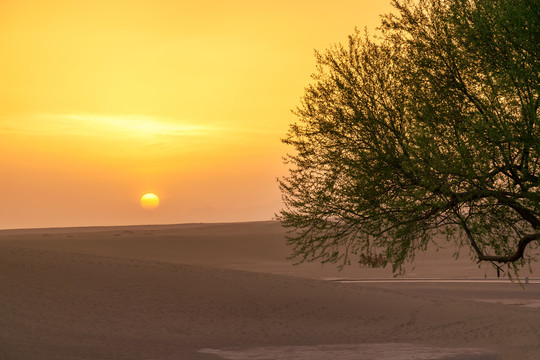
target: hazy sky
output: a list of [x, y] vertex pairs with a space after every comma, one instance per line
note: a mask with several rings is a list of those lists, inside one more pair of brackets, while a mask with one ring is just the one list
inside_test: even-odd
[[[2, 0], [0, 6], [0, 187], [3, 191], [0, 213], [0, 228], [268, 220], [282, 206], [276, 178], [287, 173], [281, 159], [288, 149], [279, 142], [295, 119], [290, 110], [297, 106], [315, 68], [314, 49], [323, 50], [333, 43], [344, 42], [355, 27], [373, 29], [379, 24], [379, 14], [390, 11], [389, 1], [357, 0], [186, 1], [180, 0]], [[139, 207], [139, 197], [146, 192], [153, 192], [161, 198], [160, 206], [152, 211]]]

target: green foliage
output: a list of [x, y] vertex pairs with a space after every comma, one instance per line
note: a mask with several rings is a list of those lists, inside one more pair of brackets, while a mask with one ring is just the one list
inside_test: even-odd
[[420, 250], [424, 250], [436, 233], [443, 232], [459, 245], [468, 244], [479, 259], [509, 263], [516, 271], [524, 260], [511, 257], [523, 236], [540, 229], [540, 125], [538, 121], [540, 84], [540, 3], [535, 0], [395, 0], [397, 15], [384, 15], [378, 38], [374, 39], [357, 31], [351, 35], [346, 45], [339, 44], [316, 56], [318, 67], [300, 105], [295, 112], [299, 121], [292, 125], [284, 142], [294, 147], [295, 152], [287, 156], [290, 174], [279, 181], [285, 206], [277, 218], [289, 229], [288, 242], [293, 248], [292, 257], [304, 262], [317, 260], [345, 265], [362, 254], [382, 253], [396, 272]]

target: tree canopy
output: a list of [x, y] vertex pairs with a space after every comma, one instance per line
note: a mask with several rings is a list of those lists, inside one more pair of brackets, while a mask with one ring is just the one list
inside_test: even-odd
[[295, 149], [286, 157], [290, 174], [278, 180], [285, 206], [276, 217], [289, 229], [287, 242], [293, 247], [292, 257], [304, 262], [317, 260], [345, 265], [365, 254], [381, 253], [396, 272], [419, 251], [426, 249], [436, 234], [443, 233], [460, 247], [467, 246], [478, 260], [504, 263], [516, 271], [525, 263], [523, 252], [526, 246], [537, 246], [535, 240], [540, 239], [540, 125], [538, 120], [540, 99], [540, 1], [530, 0], [394, 0], [395, 13], [383, 16], [376, 38], [357, 31], [348, 37], [348, 43], [335, 45], [324, 52], [316, 53], [317, 69], [295, 113], [297, 118], [283, 141]]

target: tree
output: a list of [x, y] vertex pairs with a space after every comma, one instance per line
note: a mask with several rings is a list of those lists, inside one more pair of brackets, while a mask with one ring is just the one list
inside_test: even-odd
[[378, 37], [372, 38], [357, 31], [350, 36], [346, 45], [338, 44], [323, 53], [316, 53], [317, 70], [296, 112], [297, 119], [283, 141], [296, 150], [285, 158], [290, 167], [289, 174], [278, 180], [285, 206], [277, 217], [288, 230], [287, 241], [293, 248], [292, 256], [301, 262], [317, 260], [346, 265], [361, 254], [382, 253], [395, 272], [402, 271], [404, 263], [413, 260], [415, 253], [427, 248], [436, 233], [443, 233], [460, 248], [467, 245], [478, 260], [505, 264], [516, 271], [527, 262], [523, 257], [525, 246], [536, 246], [540, 236], [540, 128], [539, 120], [540, 64], [540, 1], [530, 0], [393, 0], [397, 14], [383, 16]]

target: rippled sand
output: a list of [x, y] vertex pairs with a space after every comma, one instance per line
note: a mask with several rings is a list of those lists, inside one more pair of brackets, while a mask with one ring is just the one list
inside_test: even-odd
[[335, 345], [299, 346], [270, 347], [246, 349], [202, 349], [201, 353], [214, 354], [224, 359], [237, 360], [264, 360], [268, 359], [281, 360], [333, 360], [337, 359], [344, 360], [423, 360], [427, 359], [434, 360], [494, 360], [498, 358], [493, 352], [489, 352], [484, 349], [434, 347], [410, 344], [383, 343], [377, 344]]
[[[344, 275], [315, 264], [305, 267], [295, 267], [285, 259], [289, 250], [283, 245], [283, 230], [274, 222], [236, 224], [203, 224], [164, 226], [0, 231], [0, 359], [154, 359], [158, 360], [277, 359], [453, 359], [506, 359], [537, 360], [540, 353], [540, 313], [538, 308], [521, 306], [524, 299], [540, 299], [540, 284], [519, 285], [504, 283], [378, 283], [346, 284], [320, 279]], [[470, 262], [448, 259], [439, 253], [427, 253], [411, 273], [410, 278], [428, 277], [428, 273], [464, 277]], [[352, 268], [345, 274], [352, 278], [385, 278], [387, 270]], [[516, 300], [510, 304], [500, 299]]]

